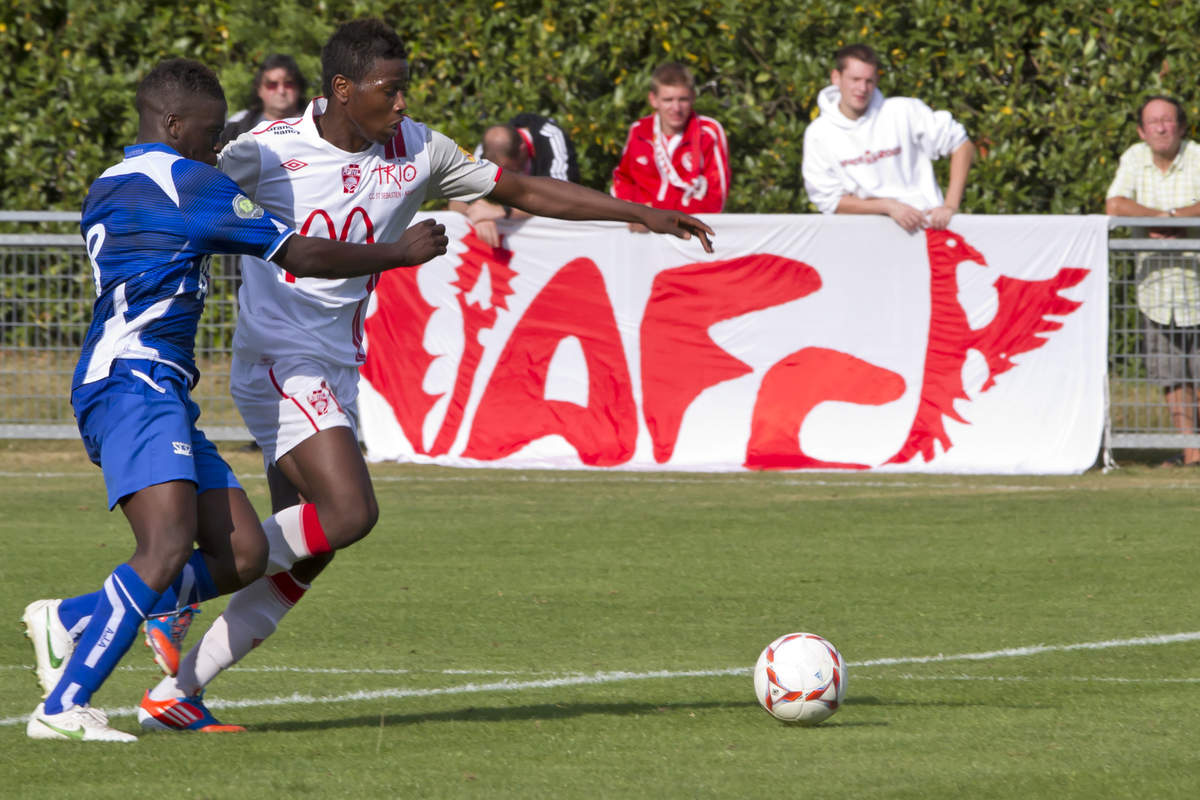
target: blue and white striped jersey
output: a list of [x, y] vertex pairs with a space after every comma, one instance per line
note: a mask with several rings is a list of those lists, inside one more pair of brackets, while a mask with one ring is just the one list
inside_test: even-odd
[[183, 157], [166, 145], [151, 143], [126, 147], [124, 160], [108, 169], [92, 184], [82, 210], [81, 227], [92, 266], [96, 292], [93, 317], [73, 379], [72, 388], [106, 378], [115, 359], [126, 358], [160, 361], [180, 371], [193, 386], [199, 377], [194, 357], [195, 336], [209, 287], [210, 254], [247, 254], [269, 260], [294, 230], [248, 198], [231, 179], [213, 167]]

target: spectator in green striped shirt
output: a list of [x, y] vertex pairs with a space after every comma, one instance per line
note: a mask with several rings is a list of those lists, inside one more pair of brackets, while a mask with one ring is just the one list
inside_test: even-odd
[[[1142, 318], [1148, 378], [1162, 386], [1173, 424], [1181, 434], [1197, 433], [1197, 388], [1200, 383], [1200, 271], [1196, 252], [1141, 253], [1137, 261], [1137, 302]], [[1188, 123], [1180, 101], [1158, 94], [1146, 100], [1138, 110], [1137, 132], [1141, 141], [1125, 150], [1106, 198], [1106, 213], [1117, 216], [1172, 217], [1200, 217], [1200, 145], [1184, 139]], [[1200, 448], [1188, 447], [1164, 465], [1200, 465]], [[1149, 228], [1148, 235], [1153, 238], [1170, 238], [1182, 235], [1186, 228]]]

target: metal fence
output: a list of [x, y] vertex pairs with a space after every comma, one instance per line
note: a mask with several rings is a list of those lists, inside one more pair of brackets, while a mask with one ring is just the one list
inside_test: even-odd
[[[94, 293], [90, 266], [77, 229], [79, 214], [67, 212], [0, 212], [0, 231], [20, 231], [0, 233], [0, 438], [73, 438], [77, 435], [68, 398], [71, 376], [90, 317]], [[1200, 447], [1200, 434], [1182, 432], [1180, 420], [1173, 420], [1161, 386], [1149, 378], [1137, 287], [1151, 271], [1166, 269], [1200, 280], [1197, 268], [1200, 239], [1149, 238], [1138, 227], [1145, 219], [1111, 218], [1110, 230], [1131, 233], [1135, 238], [1110, 238], [1109, 412], [1105, 448], [1165, 448]], [[203, 377], [194, 395], [203, 411], [201, 425], [213, 440], [249, 440], [227, 390], [232, 337], [237, 315], [235, 258], [218, 258], [213, 260], [211, 291], [198, 335], [196, 354]], [[1164, 219], [1162, 225], [1186, 234], [1187, 220]], [[1194, 378], [1182, 388], [1196, 396]], [[1194, 402], [1188, 407], [1192, 426], [1196, 415]]]
[[1178, 324], [1180, 330], [1167, 334], [1177, 338], [1200, 337], [1200, 320], [1177, 320], [1161, 316], [1170, 296], [1200, 310], [1200, 241], [1191, 227], [1197, 221], [1177, 218], [1154, 219], [1153, 234], [1144, 217], [1112, 217], [1109, 222], [1110, 231], [1127, 233], [1131, 238], [1118, 238], [1110, 234], [1109, 373], [1109, 408], [1105, 449], [1175, 449], [1200, 446], [1196, 402], [1199, 387], [1194, 365], [1190, 376], [1169, 387], [1179, 404], [1174, 410], [1168, 405], [1168, 387], [1154, 376], [1153, 354], [1147, 348], [1145, 309], [1160, 317], [1159, 322]]
[[[67, 212], [0, 212], [0, 230], [22, 229], [23, 233], [0, 232], [0, 438], [78, 438], [69, 399], [71, 378], [90, 319], [95, 294], [91, 267], [78, 230], [79, 214]], [[223, 441], [250, 440], [228, 392], [228, 378], [233, 334], [237, 313], [237, 259], [225, 257], [213, 259], [210, 292], [197, 337], [196, 356], [202, 379], [193, 394], [202, 411], [200, 425], [211, 439]]]

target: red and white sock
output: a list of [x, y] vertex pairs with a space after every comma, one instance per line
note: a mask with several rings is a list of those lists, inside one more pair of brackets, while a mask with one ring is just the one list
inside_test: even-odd
[[238, 662], [274, 632], [283, 616], [301, 599], [309, 586], [300, 582], [289, 572], [281, 572], [257, 580], [232, 595], [226, 609], [213, 623], [203, 637], [182, 659], [175, 678], [165, 678], [151, 692], [151, 698], [157, 700], [197, 694], [222, 672]]
[[320, 523], [315, 504], [307, 503], [287, 508], [262, 521], [269, 545], [267, 575], [287, 571], [298, 561], [310, 556], [330, 552], [332, 548]]

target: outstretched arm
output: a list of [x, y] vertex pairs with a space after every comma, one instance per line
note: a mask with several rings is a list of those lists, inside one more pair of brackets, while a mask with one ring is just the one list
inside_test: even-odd
[[287, 239], [271, 260], [297, 277], [313, 277], [331, 279], [340, 279], [367, 275], [397, 267], [416, 266], [446, 252], [448, 242], [444, 226], [428, 219], [409, 227], [396, 242], [368, 244], [349, 243], [314, 237], [294, 235]]
[[520, 209], [535, 215], [571, 220], [605, 220], [641, 223], [653, 232], [670, 234], [685, 240], [697, 236], [706, 252], [713, 252], [710, 237], [715, 235], [709, 226], [695, 218], [677, 211], [663, 210], [626, 202], [583, 186], [549, 178], [520, 175], [504, 172], [489, 196], [491, 200]]

